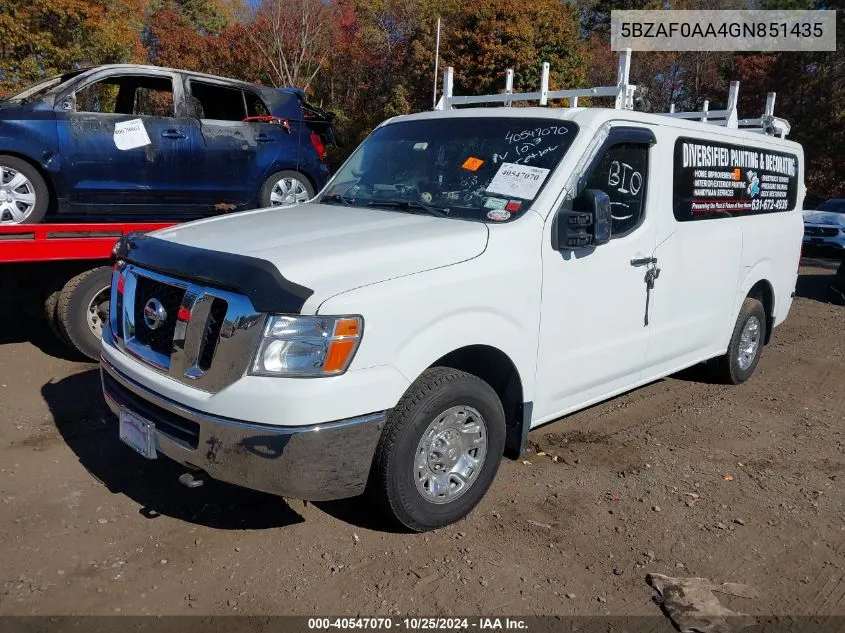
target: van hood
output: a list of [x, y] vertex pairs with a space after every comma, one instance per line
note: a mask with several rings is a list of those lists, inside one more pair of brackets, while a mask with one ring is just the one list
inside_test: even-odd
[[845, 227], [845, 213], [841, 213], [821, 211], [810, 211], [803, 214], [804, 221], [806, 224], [834, 226]]
[[388, 209], [374, 209], [307, 203], [291, 207], [256, 210], [179, 225], [153, 233], [154, 237], [189, 246], [258, 258], [271, 262], [287, 280], [311, 289], [315, 293], [308, 302], [315, 309], [326, 298], [351, 289], [472, 259], [484, 252], [488, 239], [488, 228], [484, 223], [432, 217]]

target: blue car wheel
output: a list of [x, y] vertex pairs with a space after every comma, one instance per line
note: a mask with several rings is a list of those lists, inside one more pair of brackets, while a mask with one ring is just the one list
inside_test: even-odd
[[42, 220], [47, 211], [49, 203], [49, 191], [43, 178], [35, 168], [25, 161], [14, 156], [0, 155], [0, 225], [7, 224], [36, 224]]
[[272, 174], [265, 182], [260, 191], [259, 200], [261, 208], [298, 204], [309, 200], [315, 196], [315, 189], [307, 177], [300, 173], [292, 170], [284, 170]]

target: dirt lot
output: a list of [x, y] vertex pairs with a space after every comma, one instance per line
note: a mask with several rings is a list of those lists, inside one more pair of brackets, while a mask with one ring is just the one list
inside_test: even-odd
[[814, 260], [804, 267], [792, 313], [766, 349], [755, 377], [740, 388], [710, 384], [705, 371], [695, 368], [531, 432], [529, 449], [520, 461], [505, 461], [489, 495], [467, 521], [431, 534], [413, 535], [390, 532], [360, 500], [312, 505], [217, 484], [190, 491], [176, 483], [177, 469], [144, 461], [118, 442], [115, 425], [101, 399], [97, 367], [72, 357], [45, 332], [8, 313], [0, 317], [0, 577], [0, 613], [7, 614], [406, 614], [656, 614], [646, 572], [746, 583], [761, 593], [759, 599], [720, 598], [729, 607], [756, 614], [845, 614], [845, 308], [827, 304], [823, 297], [832, 264]]

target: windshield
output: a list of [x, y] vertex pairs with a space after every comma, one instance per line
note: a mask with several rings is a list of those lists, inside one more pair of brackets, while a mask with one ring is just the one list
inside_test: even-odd
[[81, 71], [77, 71], [51, 77], [29, 86], [25, 89], [7, 98], [8, 101], [24, 103], [37, 100], [53, 88], [78, 75]]
[[832, 199], [826, 201], [819, 206], [816, 210], [821, 211], [840, 213], [845, 214], [845, 199]]
[[327, 203], [364, 207], [381, 207], [393, 210], [491, 222], [501, 222], [514, 219], [530, 207], [577, 134], [577, 126], [570, 122], [544, 118], [480, 117], [402, 121], [381, 127], [365, 140], [331, 182], [320, 201]]

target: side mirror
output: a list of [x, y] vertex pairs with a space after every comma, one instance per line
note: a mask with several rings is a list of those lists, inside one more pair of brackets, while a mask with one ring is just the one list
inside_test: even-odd
[[571, 210], [565, 206], [560, 209], [556, 215], [552, 232], [553, 247], [557, 250], [574, 250], [594, 247], [607, 243], [611, 237], [611, 220], [610, 199], [605, 192], [595, 189], [586, 189], [572, 202]]
[[186, 95], [186, 101], [187, 117], [192, 118], [200, 119], [204, 118], [204, 112], [200, 100], [192, 95]]

